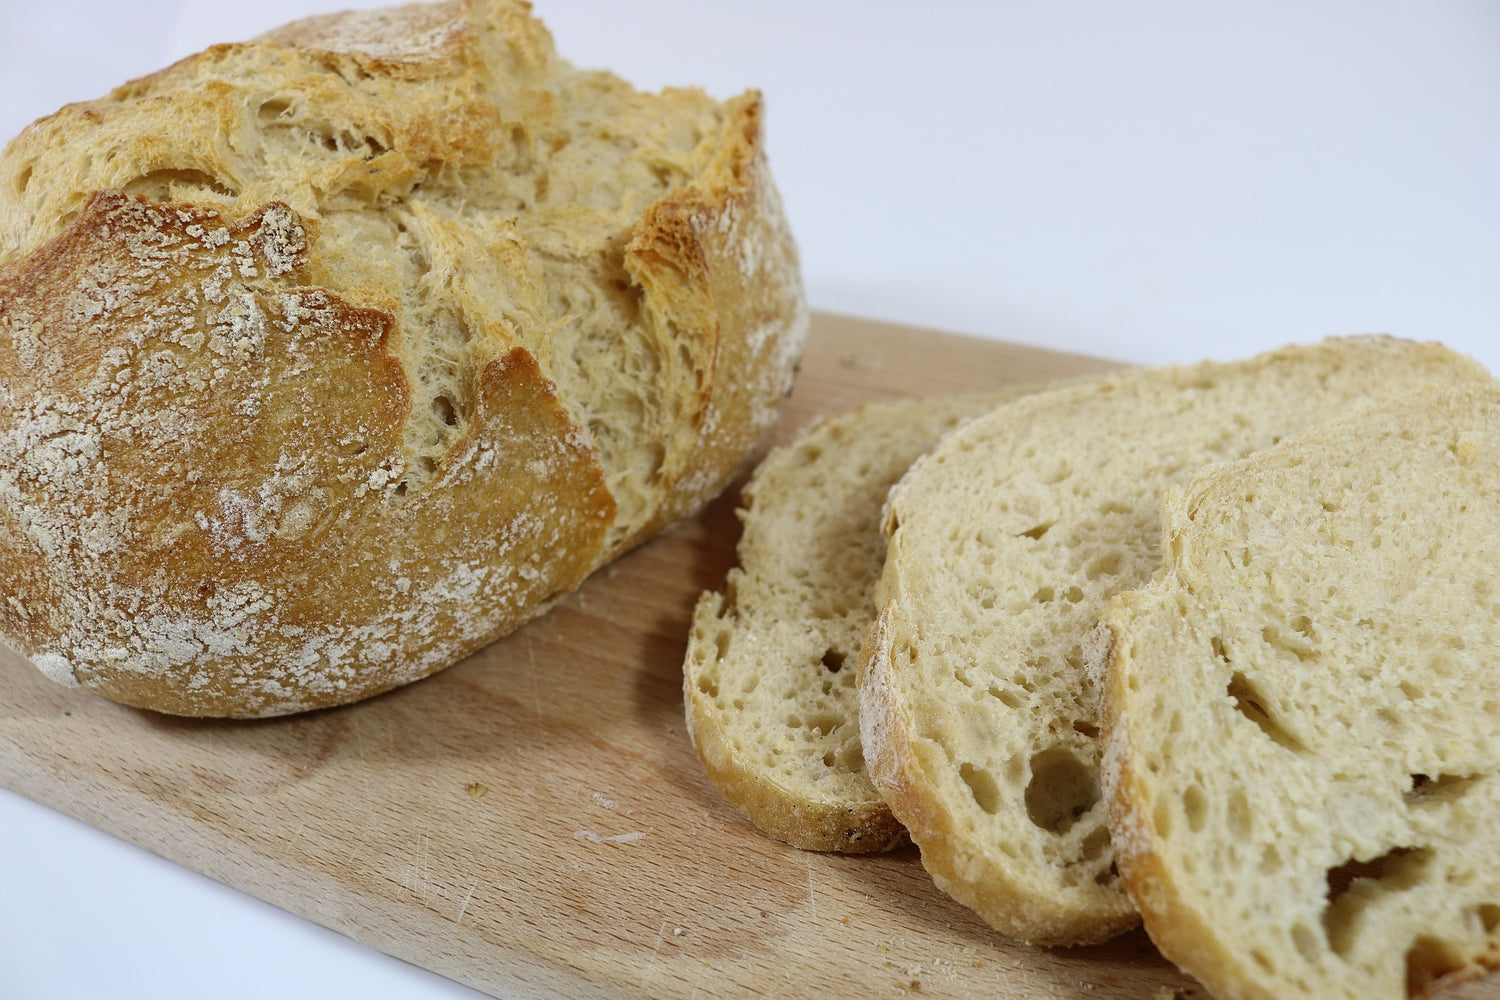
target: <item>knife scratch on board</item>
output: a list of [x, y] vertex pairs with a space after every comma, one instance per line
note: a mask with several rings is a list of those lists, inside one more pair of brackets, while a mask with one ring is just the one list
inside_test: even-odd
[[538, 678], [533, 635], [530, 631], [522, 631], [526, 638], [526, 645], [529, 667], [529, 675], [531, 682], [537, 727], [541, 740], [545, 741], [547, 736], [540, 694], [540, 684]]
[[641, 988], [645, 989], [649, 984], [657, 969], [657, 960], [666, 932], [669, 920], [663, 919], [659, 928], [652, 950], [650, 959], [640, 984]]
[[595, 844], [616, 843], [632, 843], [646, 838], [646, 832], [636, 831], [603, 837], [593, 830], [581, 829], [574, 832], [574, 839], [585, 840]]
[[419, 898], [427, 897], [430, 847], [430, 839], [426, 834], [418, 835], [417, 847], [418, 849], [401, 882], [402, 886]]
[[454, 920], [456, 926], [461, 924], [467, 909], [480, 880], [476, 876], [471, 883]]

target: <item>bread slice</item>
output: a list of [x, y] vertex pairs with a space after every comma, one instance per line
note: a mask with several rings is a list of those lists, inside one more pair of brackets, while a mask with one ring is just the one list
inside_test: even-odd
[[1165, 503], [1163, 571], [1147, 588], [1117, 597], [1103, 614], [1101, 662], [1107, 662], [1105, 789], [1121, 874], [1161, 951], [1221, 997], [1395, 1000], [1500, 965], [1500, 675], [1493, 662], [1500, 645], [1500, 388], [1486, 386], [1424, 393], [1382, 405], [1246, 459], [1208, 469]]
[[709, 778], [729, 802], [767, 834], [803, 849], [855, 852], [883, 851], [907, 842], [906, 835], [866, 776], [856, 716], [856, 678], [859, 648], [876, 612], [874, 593], [885, 557], [879, 518], [887, 493], [912, 462], [959, 422], [1023, 394], [1017, 389], [996, 393], [874, 403], [812, 425], [764, 459], [742, 494], [739, 566], [729, 572], [724, 593], [705, 592], [696, 605], [684, 668], [684, 695], [688, 730]]
[[1236, 363], [1136, 371], [1014, 402], [962, 427], [916, 464], [892, 493], [885, 525], [890, 540], [880, 592], [883, 609], [871, 637], [859, 695], [862, 736], [871, 776], [922, 851], [924, 863], [939, 885], [1003, 932], [1039, 944], [1095, 943], [1127, 928], [1138, 919], [1114, 869], [1098, 775], [1100, 753], [1096, 688], [1083, 671], [1083, 648], [1106, 598], [1146, 582], [1159, 563], [1159, 505], [1164, 490], [1212, 461], [1236, 458], [1325, 421], [1367, 397], [1387, 397], [1419, 387], [1488, 378], [1480, 366], [1441, 347], [1372, 336], [1293, 347]]

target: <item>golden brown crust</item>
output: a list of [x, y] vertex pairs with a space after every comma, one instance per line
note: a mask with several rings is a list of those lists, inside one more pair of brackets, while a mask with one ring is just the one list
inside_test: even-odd
[[547, 31], [517, 1], [472, 0], [309, 19], [250, 43], [219, 46], [31, 126], [0, 155], [0, 420], [8, 430], [0, 459], [0, 630], [50, 675], [137, 705], [185, 714], [266, 715], [350, 702], [437, 670], [530, 618], [601, 563], [694, 509], [726, 483], [775, 414], [807, 329], [794, 251], [759, 148], [757, 97], [720, 105], [693, 91], [639, 95], [611, 75], [578, 71], [555, 58]]
[[660, 477], [669, 485], [667, 500], [641, 533], [646, 536], [677, 520], [723, 488], [724, 478], [703, 476], [703, 470], [733, 468], [773, 424], [780, 400], [788, 393], [801, 338], [786, 335], [788, 303], [795, 303], [794, 327], [805, 327], [807, 318], [801, 295], [798, 259], [762, 149], [760, 95], [752, 92], [729, 102], [714, 161], [707, 166], [698, 184], [672, 193], [647, 209], [626, 251], [626, 268], [643, 289], [647, 319], [664, 339], [677, 340], [687, 369], [678, 380], [680, 418], [666, 443]]
[[[406, 492], [400, 430], [411, 409], [408, 377], [387, 348], [392, 318], [298, 283], [307, 245], [299, 219], [277, 204], [228, 227], [212, 213], [162, 207], [111, 193], [98, 195], [60, 238], [23, 263], [0, 266], [0, 420], [13, 429], [0, 474], [6, 521], [0, 565], [8, 601], [0, 625], [25, 652], [65, 659], [79, 681], [123, 702], [184, 714], [265, 714], [350, 701], [422, 676], [530, 618], [549, 597], [576, 584], [596, 563], [612, 510], [593, 447], [577, 431], [528, 352], [515, 346], [479, 369], [477, 420], [447, 448], [429, 488]], [[330, 600], [330, 567], [336, 568], [337, 600]], [[41, 325], [46, 349], [28, 340]]]

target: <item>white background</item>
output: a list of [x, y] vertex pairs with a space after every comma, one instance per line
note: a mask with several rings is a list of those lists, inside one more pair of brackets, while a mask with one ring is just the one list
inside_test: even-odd
[[[610, 66], [641, 87], [696, 83], [723, 97], [753, 85], [767, 95], [770, 157], [800, 244], [812, 306], [1141, 362], [1228, 358], [1333, 333], [1380, 331], [1447, 342], [1500, 371], [1500, 10], [1495, 0], [1145, 0], [1133, 4], [1097, 0], [758, 2], [536, 0], [564, 55], [582, 66]], [[439, 997], [476, 995], [182, 870], [3, 792], [0, 799], [0, 1000], [86, 997]], [[0, 0], [0, 135], [214, 42], [245, 38], [293, 17], [330, 8], [316, 0], [130, 0]]]

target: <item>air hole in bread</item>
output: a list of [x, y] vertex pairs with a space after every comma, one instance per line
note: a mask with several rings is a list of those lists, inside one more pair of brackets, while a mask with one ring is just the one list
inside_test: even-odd
[[162, 169], [146, 173], [124, 185], [123, 189], [127, 194], [143, 196], [152, 201], [162, 203], [194, 200], [193, 196], [209, 192], [220, 196], [232, 198], [237, 196], [237, 192], [209, 173], [195, 169]]
[[1107, 552], [1091, 561], [1086, 568], [1085, 573], [1088, 580], [1095, 580], [1102, 576], [1115, 576], [1119, 574], [1123, 558], [1121, 552]]
[[[1252, 833], [1254, 825], [1253, 813], [1243, 789], [1233, 788], [1229, 794], [1227, 804], [1227, 819], [1230, 830], [1237, 838], [1248, 839]], [[1279, 867], [1279, 857], [1277, 863]]]
[[1045, 485], [1051, 486], [1060, 483], [1072, 475], [1072, 467], [1066, 460], [1058, 458], [1051, 470], [1041, 478], [1041, 482]]
[[1317, 649], [1302, 638], [1293, 638], [1273, 623], [1262, 627], [1262, 640], [1276, 650], [1290, 654], [1302, 662], [1309, 662], [1317, 657]]
[[1300, 956], [1310, 964], [1316, 963], [1323, 952], [1321, 942], [1317, 934], [1305, 924], [1299, 922], [1291, 927], [1290, 935], [1294, 946]]
[[1065, 833], [1100, 800], [1099, 775], [1066, 747], [1054, 746], [1033, 756], [1031, 760], [1031, 777], [1024, 795], [1029, 819], [1039, 828], [1055, 834]]
[[1381, 896], [1415, 887], [1424, 879], [1434, 854], [1427, 848], [1398, 847], [1367, 861], [1352, 859], [1326, 872], [1328, 902], [1323, 913], [1323, 923], [1329, 946], [1338, 956], [1346, 955], [1352, 947], [1361, 925], [1361, 914]]
[[1208, 822], [1208, 801], [1201, 787], [1194, 784], [1187, 786], [1182, 795], [1183, 811], [1188, 823], [1189, 829], [1195, 833], [1200, 832]]
[[1100, 734], [1100, 730], [1098, 726], [1082, 720], [1074, 720], [1072, 724], [1073, 730], [1090, 739], [1097, 739]]
[[1013, 788], [1019, 787], [1026, 775], [1025, 771], [1026, 767], [1025, 760], [1018, 755], [1010, 755], [1005, 764], [1005, 777], [1008, 785]]
[[1047, 522], [1036, 526], [1028, 530], [1018, 533], [1015, 537], [1024, 537], [1036, 540], [1042, 539], [1053, 526], [1057, 522]]
[[999, 811], [1001, 799], [998, 786], [990, 773], [969, 763], [965, 763], [960, 766], [960, 776], [968, 787], [976, 803], [986, 814], [994, 815]]
[[824, 712], [812, 716], [805, 720], [806, 728], [817, 734], [826, 736], [831, 734], [840, 728], [845, 721], [845, 717], [837, 714]]
[[407, 495], [409, 487], [407, 481], [403, 480], [397, 484], [393, 491], [393, 496], [397, 498], [403, 498]]
[[458, 422], [458, 416], [451, 400], [445, 395], [437, 395], [432, 401], [431, 406], [433, 414], [437, 417], [448, 427], [455, 427]]
[[1421, 936], [1413, 941], [1405, 956], [1407, 994], [1411, 997], [1424, 995], [1432, 985], [1447, 976], [1464, 970], [1467, 966], [1462, 957], [1451, 944], [1435, 937]]
[[1080, 854], [1083, 861], [1094, 861], [1102, 857], [1110, 842], [1108, 828], [1101, 825], [1089, 833], [1080, 848]]
[[257, 108], [257, 117], [263, 123], [271, 122], [284, 116], [291, 107], [291, 102], [285, 99], [275, 98], [264, 102]]
[[28, 164], [20, 171], [15, 183], [15, 188], [18, 194], [22, 194], [26, 191], [33, 174], [33, 164]]
[[1411, 787], [1404, 794], [1404, 800], [1408, 806], [1430, 806], [1450, 802], [1464, 795], [1481, 776], [1477, 775], [1464, 776], [1441, 774], [1434, 777], [1423, 774], [1411, 774]]
[[1215, 657], [1226, 665], [1232, 662], [1228, 654], [1222, 637], [1216, 636], [1211, 639], [1211, 647]]
[[842, 668], [846, 659], [845, 654], [833, 648], [828, 648], [821, 658], [821, 662], [822, 666], [832, 673], [838, 673]]
[[1052, 602], [1055, 598], [1053, 587], [1047, 586], [1041, 586], [1033, 593], [1033, 599], [1036, 603], [1043, 604]]
[[1481, 925], [1485, 934], [1493, 934], [1500, 926], [1500, 905], [1488, 903], [1475, 906], [1471, 912]]
[[1301, 742], [1276, 722], [1267, 709], [1264, 698], [1243, 673], [1236, 671], [1232, 676], [1227, 687], [1227, 692], [1239, 713], [1255, 725], [1276, 744], [1295, 752], [1301, 752], [1305, 749]]

